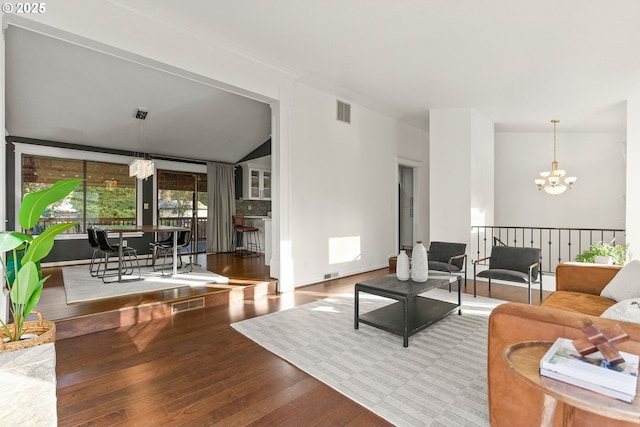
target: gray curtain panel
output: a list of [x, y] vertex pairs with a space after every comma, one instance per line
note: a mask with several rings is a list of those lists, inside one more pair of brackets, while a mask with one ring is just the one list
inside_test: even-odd
[[229, 252], [233, 250], [233, 236], [232, 217], [235, 213], [235, 190], [234, 169], [233, 165], [216, 163], [209, 162], [207, 166], [208, 194], [207, 242], [207, 253]]

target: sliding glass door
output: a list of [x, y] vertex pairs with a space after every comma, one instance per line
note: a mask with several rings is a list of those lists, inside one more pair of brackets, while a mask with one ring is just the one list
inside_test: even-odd
[[188, 251], [200, 253], [205, 252], [206, 244], [206, 228], [208, 204], [207, 195], [207, 176], [204, 174], [158, 170], [157, 175], [157, 216], [159, 225], [168, 225], [192, 228], [192, 241]]

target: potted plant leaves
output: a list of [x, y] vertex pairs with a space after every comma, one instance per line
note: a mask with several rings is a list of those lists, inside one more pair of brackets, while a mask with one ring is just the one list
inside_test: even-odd
[[[53, 225], [34, 236], [18, 231], [5, 231], [0, 233], [0, 253], [9, 252], [9, 267], [1, 257], [3, 275], [10, 298], [10, 312], [14, 323], [8, 324], [1, 320], [2, 330], [0, 330], [0, 350], [9, 351], [30, 346], [29, 340], [20, 341], [27, 332], [39, 336], [49, 329], [44, 324], [41, 314], [37, 313], [39, 321], [25, 321], [39, 301], [44, 283], [49, 277], [42, 278], [38, 262], [50, 253], [57, 235], [77, 225], [78, 221]], [[32, 229], [38, 222], [43, 212], [48, 206], [61, 200], [68, 196], [82, 180], [78, 179], [67, 179], [58, 181], [48, 188], [40, 191], [27, 194], [23, 199], [19, 210], [18, 221], [23, 230]], [[45, 322], [53, 327], [53, 340], [55, 336], [55, 323]], [[33, 345], [44, 343], [33, 339]]]
[[624, 265], [630, 254], [628, 248], [628, 244], [620, 245], [622, 244], [614, 245], [615, 238], [610, 242], [608, 243], [601, 241], [591, 245], [589, 249], [585, 250], [576, 257], [576, 261], [581, 262], [596, 263], [603, 264]]

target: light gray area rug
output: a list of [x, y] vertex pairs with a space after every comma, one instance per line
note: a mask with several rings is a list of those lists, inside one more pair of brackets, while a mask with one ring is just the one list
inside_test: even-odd
[[[290, 309], [234, 323], [231, 326], [257, 343], [397, 426], [489, 426], [487, 394], [487, 330], [488, 316], [492, 309], [505, 301], [463, 294], [462, 317], [455, 312], [409, 338], [409, 348], [402, 347], [402, 337], [362, 324], [354, 331], [353, 294], [344, 294]], [[360, 313], [387, 305], [391, 300], [360, 293]], [[457, 292], [450, 293], [445, 289], [436, 289], [423, 294], [431, 298], [457, 302]]]
[[[160, 271], [155, 271], [150, 267], [141, 268], [143, 280], [104, 283], [100, 278], [90, 276], [88, 266], [70, 266], [62, 269], [64, 287], [68, 304], [78, 303], [140, 293], [191, 286], [208, 286], [223, 287], [228, 286], [229, 279], [225, 277], [194, 266], [192, 272], [179, 273], [175, 276], [162, 276]], [[123, 276], [123, 279], [130, 279], [138, 276]], [[115, 280], [114, 276], [107, 280]]]

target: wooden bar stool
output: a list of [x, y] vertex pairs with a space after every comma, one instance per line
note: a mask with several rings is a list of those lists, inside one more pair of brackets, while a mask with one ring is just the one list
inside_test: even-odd
[[[261, 249], [260, 245], [259, 230], [257, 227], [250, 227], [245, 225], [245, 218], [241, 215], [232, 215], [234, 230], [234, 255], [241, 256], [260, 256]], [[241, 238], [244, 249], [238, 250], [238, 244], [239, 238]]]

